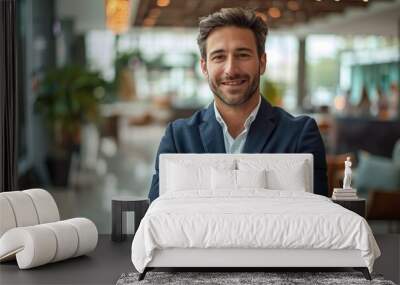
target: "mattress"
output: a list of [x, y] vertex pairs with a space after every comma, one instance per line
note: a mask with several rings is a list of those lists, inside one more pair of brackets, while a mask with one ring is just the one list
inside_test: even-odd
[[212, 195], [201, 195], [196, 191], [172, 192], [164, 194], [153, 202], [138, 228], [132, 244], [132, 261], [136, 269], [140, 272], [152, 261], [155, 251], [166, 249], [305, 249], [358, 250], [371, 273], [374, 261], [380, 255], [380, 251], [372, 234], [370, 227], [364, 218], [334, 203], [328, 198], [307, 192], [263, 189], [244, 189], [230, 193], [222, 192], [220, 196]]

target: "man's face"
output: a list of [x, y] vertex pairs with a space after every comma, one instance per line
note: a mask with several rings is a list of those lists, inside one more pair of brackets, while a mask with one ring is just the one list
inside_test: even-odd
[[235, 27], [218, 28], [211, 32], [207, 39], [206, 46], [207, 55], [206, 59], [201, 58], [201, 68], [207, 79], [210, 87], [215, 96], [222, 101], [225, 105], [234, 106], [239, 106], [249, 101], [252, 96], [259, 93], [259, 85], [260, 75], [265, 72], [266, 57], [265, 53], [259, 57], [257, 51], [256, 40], [252, 31], [248, 29]]

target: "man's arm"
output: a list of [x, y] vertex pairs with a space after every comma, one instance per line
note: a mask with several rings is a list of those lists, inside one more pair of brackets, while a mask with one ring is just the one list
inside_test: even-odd
[[159, 155], [163, 153], [177, 153], [176, 147], [175, 144], [173, 137], [172, 127], [172, 123], [170, 123], [167, 127], [164, 135], [161, 140], [157, 154], [155, 166], [155, 173], [153, 176], [151, 185], [150, 190], [148, 196], [151, 202], [159, 196]]
[[323, 141], [317, 125], [314, 119], [309, 118], [306, 123], [300, 136], [298, 142], [297, 149], [299, 153], [312, 153], [314, 157], [314, 175], [313, 173], [314, 181], [314, 193], [319, 195], [328, 196], [327, 169], [326, 158], [325, 153], [325, 149]]

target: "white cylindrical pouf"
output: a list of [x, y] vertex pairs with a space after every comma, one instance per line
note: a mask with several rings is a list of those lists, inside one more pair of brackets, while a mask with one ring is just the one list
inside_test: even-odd
[[95, 249], [98, 239], [98, 232], [96, 227], [94, 223], [88, 219], [84, 218], [72, 218], [74, 219], [65, 220], [64, 222], [68, 223], [75, 227], [78, 233], [79, 242], [77, 250], [74, 257], [85, 254]]
[[9, 201], [14, 213], [17, 227], [22, 227], [36, 225], [39, 223], [37, 213], [34, 205], [32, 200], [29, 195], [20, 191], [13, 191], [9, 192], [4, 192], [0, 194]]
[[79, 241], [78, 234], [74, 227], [70, 224], [63, 221], [51, 223], [40, 225], [44, 227], [47, 227], [53, 231], [56, 237], [57, 243], [57, 247], [56, 254], [51, 262], [55, 262], [73, 257], [77, 250]]
[[16, 222], [13, 210], [10, 203], [7, 198], [2, 195], [4, 193], [0, 193], [0, 237], [6, 232], [10, 229], [15, 228], [16, 226]]
[[42, 189], [28, 189], [21, 192], [28, 194], [32, 200], [36, 209], [37, 215], [38, 213], [39, 224], [49, 223], [59, 221], [60, 219], [58, 208], [53, 198], [50, 193]]
[[10, 255], [16, 253], [17, 262], [20, 269], [26, 269], [39, 266], [50, 262], [54, 257], [56, 253], [57, 244], [55, 235], [51, 229], [38, 225], [36, 226], [14, 228], [5, 233], [0, 240], [0, 246], [1, 244], [0, 252], [8, 251]]

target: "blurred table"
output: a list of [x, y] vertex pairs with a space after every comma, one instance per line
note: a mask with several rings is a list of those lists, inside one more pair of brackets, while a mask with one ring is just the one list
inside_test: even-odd
[[124, 212], [133, 211], [135, 216], [135, 220], [134, 224], [136, 233], [139, 226], [140, 222], [144, 216], [148, 208], [149, 204], [149, 199], [144, 197], [126, 196], [122, 196], [118, 197], [112, 197], [112, 240], [119, 242], [125, 240], [126, 236], [126, 222], [123, 218]]

